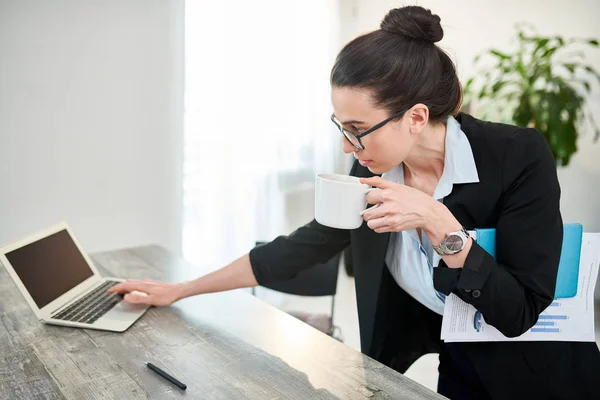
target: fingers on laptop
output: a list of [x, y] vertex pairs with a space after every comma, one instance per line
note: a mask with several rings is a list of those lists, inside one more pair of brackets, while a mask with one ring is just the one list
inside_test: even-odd
[[156, 283], [152, 281], [140, 280], [128, 280], [115, 285], [108, 289], [108, 293], [127, 293], [135, 290], [143, 292], [147, 292], [151, 290], [152, 286]]
[[134, 304], [145, 303], [145, 304], [151, 302], [151, 296], [145, 295], [147, 294], [135, 293], [128, 293], [123, 297], [126, 302]]

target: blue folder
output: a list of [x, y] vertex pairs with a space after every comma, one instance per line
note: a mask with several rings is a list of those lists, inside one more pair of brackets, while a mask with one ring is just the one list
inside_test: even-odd
[[[582, 242], [583, 228], [581, 224], [564, 224], [564, 234], [555, 293], [555, 298], [570, 298], [575, 296], [577, 292], [580, 258]], [[476, 242], [493, 257], [495, 258], [496, 254], [496, 233], [495, 229], [475, 229], [477, 235]]]

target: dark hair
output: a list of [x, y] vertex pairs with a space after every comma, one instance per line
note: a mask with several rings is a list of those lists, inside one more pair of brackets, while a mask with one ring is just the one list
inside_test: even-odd
[[453, 63], [447, 54], [434, 44], [444, 38], [439, 16], [419, 6], [407, 6], [400, 8], [392, 9], [381, 22], [380, 29], [358, 37], [347, 44], [338, 55], [331, 73], [331, 86], [336, 87], [352, 87], [369, 88], [373, 90], [376, 105], [386, 108], [393, 114], [409, 108], [418, 103], [424, 103], [429, 109], [430, 121], [440, 121], [459, 112], [462, 104], [462, 89]]

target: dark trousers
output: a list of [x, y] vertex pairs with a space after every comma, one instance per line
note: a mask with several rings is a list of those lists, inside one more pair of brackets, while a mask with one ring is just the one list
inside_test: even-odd
[[477, 375], [475, 370], [469, 359], [458, 349], [451, 343], [443, 343], [440, 352], [440, 357], [438, 385], [438, 393], [452, 400], [486, 400], [491, 398], [483, 386]]

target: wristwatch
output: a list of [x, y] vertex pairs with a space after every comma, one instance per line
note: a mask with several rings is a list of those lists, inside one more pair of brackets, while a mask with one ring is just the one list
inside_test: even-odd
[[447, 233], [443, 241], [438, 245], [433, 247], [436, 252], [441, 256], [446, 255], [450, 255], [458, 253], [463, 250], [467, 242], [469, 237], [469, 233], [464, 228], [459, 231]]

